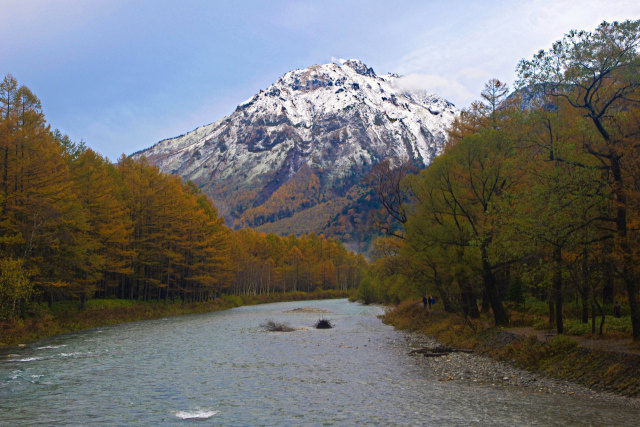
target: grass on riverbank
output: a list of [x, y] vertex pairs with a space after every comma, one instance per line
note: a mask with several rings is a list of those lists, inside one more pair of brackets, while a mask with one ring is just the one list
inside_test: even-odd
[[277, 302], [340, 298], [350, 297], [350, 291], [328, 290], [319, 290], [311, 292], [297, 292], [275, 293], [267, 295], [224, 295], [214, 300], [200, 303], [164, 302], [111, 299], [95, 299], [87, 301], [85, 308], [81, 310], [79, 301], [67, 301], [54, 303], [50, 309], [45, 303], [34, 308], [34, 315], [26, 319], [20, 319], [10, 322], [0, 322], [0, 346], [6, 346], [33, 341], [42, 338], [87, 329], [128, 322], [153, 319], [178, 315], [211, 312], [247, 305]]
[[584, 348], [574, 339], [565, 335], [557, 336], [545, 342], [540, 342], [535, 335], [523, 336], [510, 332], [508, 328], [495, 328], [488, 317], [471, 321], [463, 319], [460, 315], [436, 311], [426, 312], [418, 300], [404, 301], [386, 313], [383, 320], [399, 329], [415, 331], [434, 337], [443, 343], [451, 346], [471, 349], [530, 371], [539, 372], [550, 377], [576, 382], [594, 389], [613, 392], [627, 396], [640, 397], [640, 355], [629, 354]]

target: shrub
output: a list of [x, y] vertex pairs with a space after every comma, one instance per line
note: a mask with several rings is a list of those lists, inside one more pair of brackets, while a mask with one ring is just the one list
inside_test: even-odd
[[508, 292], [508, 300], [515, 303], [519, 305], [523, 304], [525, 300], [524, 297], [522, 282], [517, 278], [516, 278], [510, 282]]
[[[585, 335], [591, 333], [591, 323], [581, 323], [581, 321], [577, 319], [566, 319], [564, 322], [564, 333], [571, 335]], [[598, 330], [599, 324], [599, 319], [598, 317], [596, 326], [596, 330]]]
[[542, 319], [538, 316], [527, 313], [513, 310], [511, 313], [510, 326], [515, 327], [520, 327], [533, 326]]
[[358, 290], [357, 298], [362, 301], [366, 305], [367, 305], [374, 301], [375, 297], [374, 294], [374, 290], [371, 284], [371, 279], [368, 277], [364, 277], [361, 281]]
[[242, 306], [244, 301], [242, 297], [241, 296], [233, 295], [225, 295], [221, 297], [231, 306], [236, 307]]
[[541, 316], [548, 315], [549, 309], [548, 303], [545, 301], [541, 301], [536, 298], [528, 296], [524, 300], [524, 309], [529, 312], [533, 314], [539, 315]]
[[[604, 333], [611, 332], [631, 335], [632, 331], [630, 316], [625, 316], [618, 318], [611, 316], [606, 316], [604, 326]], [[565, 333], [571, 335], [587, 335], [591, 333], [591, 319], [586, 324], [577, 319], [566, 319], [564, 324], [565, 326]], [[601, 317], [597, 315], [596, 322], [596, 332], [599, 332]]]
[[91, 299], [86, 302], [85, 308], [90, 309], [111, 309], [125, 307], [131, 307], [138, 304], [137, 300], [113, 299]]
[[577, 349], [579, 346], [578, 342], [574, 339], [565, 335], [557, 335], [547, 342], [551, 347], [550, 354], [567, 354]]
[[34, 291], [33, 285], [29, 279], [27, 272], [23, 267], [23, 259], [3, 258], [0, 261], [0, 320], [5, 319], [12, 319], [16, 317], [21, 308], [30, 301]]
[[272, 320], [270, 320], [260, 325], [265, 329], [270, 332], [290, 332], [295, 330], [296, 329], [291, 327], [288, 325], [289, 324], [276, 322]]
[[631, 319], [629, 315], [618, 318], [611, 316], [607, 316], [605, 322], [605, 330], [612, 332], [620, 332], [631, 335], [632, 331]]
[[551, 326], [547, 320], [543, 318], [538, 318], [533, 322], [533, 327], [537, 330], [542, 330], [547, 329]]
[[318, 329], [328, 329], [333, 328], [334, 325], [327, 319], [323, 318], [320, 318], [315, 324], [315, 328]]

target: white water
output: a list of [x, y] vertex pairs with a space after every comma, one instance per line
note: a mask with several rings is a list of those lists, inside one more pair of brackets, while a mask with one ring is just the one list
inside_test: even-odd
[[199, 410], [187, 411], [179, 411], [175, 413], [175, 417], [182, 419], [198, 419], [202, 420], [210, 418], [219, 413], [219, 411], [211, 410], [207, 410], [197, 409]]

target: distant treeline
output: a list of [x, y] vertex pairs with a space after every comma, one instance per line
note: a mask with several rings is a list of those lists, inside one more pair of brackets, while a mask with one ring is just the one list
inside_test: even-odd
[[165, 174], [147, 163], [122, 156], [115, 165], [80, 143], [74, 142], [47, 124], [38, 99], [26, 86], [19, 86], [15, 78], [8, 74], [0, 85], [0, 320], [27, 316], [32, 303], [77, 299], [83, 302], [94, 297], [146, 300], [164, 300], [203, 301], [221, 293], [254, 294], [291, 290], [344, 289], [357, 286], [362, 269], [367, 265], [364, 259], [349, 252], [338, 242], [321, 236], [285, 237], [261, 234], [248, 230], [234, 232], [227, 228], [212, 202], [191, 183], [184, 183], [179, 177]]
[[577, 300], [581, 308], [580, 318], [585, 324], [590, 317], [600, 316], [617, 301], [630, 316], [634, 340], [640, 339], [640, 21], [602, 23], [594, 32], [571, 32], [547, 50], [519, 63], [516, 95], [508, 96], [508, 88], [496, 78], [487, 82], [481, 100], [462, 113], [452, 127], [445, 153], [418, 175], [408, 174], [400, 180], [397, 168], [378, 168], [377, 193], [400, 227], [378, 243], [372, 275], [362, 283], [361, 296], [392, 301], [431, 293], [449, 310], [473, 317], [480, 315], [476, 301], [482, 301], [482, 310], [493, 313], [496, 325], [508, 325], [510, 318], [503, 301], [522, 303], [526, 297], [549, 302], [549, 320], [563, 333], [564, 305]]

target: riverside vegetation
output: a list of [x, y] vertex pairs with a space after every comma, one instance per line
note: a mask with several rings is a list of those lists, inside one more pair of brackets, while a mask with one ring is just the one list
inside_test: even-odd
[[123, 156], [114, 164], [79, 143], [74, 142], [46, 123], [39, 98], [8, 74], [0, 84], [0, 332], [3, 343], [108, 323], [235, 306], [239, 298], [245, 303], [260, 299], [267, 301], [287, 300], [303, 291], [315, 296], [346, 296], [349, 290], [357, 287], [366, 262], [363, 256], [347, 251], [340, 242], [313, 234], [283, 237], [246, 229], [234, 231], [226, 227], [215, 206], [191, 183], [161, 172], [143, 160], [135, 161]]
[[[506, 84], [494, 78], [485, 85], [481, 98], [454, 121], [444, 153], [419, 174], [405, 173], [409, 168], [382, 166], [374, 170], [374, 189], [396, 226], [387, 229], [388, 236], [378, 240], [369, 273], [360, 284], [359, 298], [365, 302], [402, 303], [385, 317], [397, 327], [421, 330], [449, 344], [478, 349], [521, 366], [638, 397], [640, 370], [637, 344], [640, 340], [640, 66], [640, 21], [604, 22], [594, 31], [571, 31], [563, 39], [518, 65], [518, 90], [509, 96]], [[554, 330], [558, 337], [542, 342], [533, 336], [521, 338], [516, 333], [502, 334], [502, 328], [512, 326]], [[579, 346], [568, 333], [601, 340], [602, 352]], [[436, 297], [441, 312], [425, 314], [419, 299], [428, 293]], [[623, 351], [605, 352], [613, 339], [623, 340]]]
[[[622, 351], [613, 352], [608, 349], [605, 340], [602, 348], [588, 348], [579, 344], [578, 337], [566, 335], [553, 335], [544, 341], [540, 341], [535, 333], [519, 333], [521, 328], [496, 328], [490, 326], [490, 319], [487, 314], [473, 320], [465, 319], [460, 315], [448, 313], [440, 310], [439, 304], [431, 311], [426, 311], [418, 300], [407, 300], [385, 313], [383, 321], [400, 329], [418, 332], [433, 337], [446, 344], [472, 350], [530, 371], [538, 372], [550, 377], [575, 382], [596, 390], [609, 391], [632, 397], [640, 397], [640, 347], [632, 347]], [[527, 319], [522, 313], [514, 310], [512, 316]], [[518, 325], [526, 325], [531, 323], [522, 319]]]
[[134, 321], [147, 320], [179, 315], [212, 312], [242, 306], [278, 302], [342, 298], [353, 295], [353, 291], [329, 290], [318, 290], [310, 292], [282, 292], [266, 294], [223, 295], [210, 301], [184, 303], [180, 301], [173, 302], [128, 300], [124, 299], [88, 299], [83, 309], [79, 301], [68, 300], [56, 302], [50, 307], [46, 304], [32, 305], [32, 314], [26, 318], [0, 323], [0, 345], [14, 345], [47, 337], [76, 331]]
[[373, 180], [378, 196], [397, 225], [388, 231], [389, 237], [378, 240], [369, 275], [360, 284], [361, 299], [394, 302], [433, 293], [447, 312], [457, 312], [470, 319], [478, 318], [481, 312], [491, 312], [495, 326], [507, 326], [511, 320], [504, 301], [522, 304], [526, 299], [547, 302], [549, 320], [560, 334], [565, 332], [566, 303], [576, 301], [580, 306], [579, 320], [583, 323], [612, 313], [617, 301], [626, 317], [633, 340], [640, 340], [639, 270], [640, 262], [640, 133], [640, 21], [603, 23], [593, 32], [571, 32], [548, 51], [541, 51], [531, 60], [522, 60], [518, 68], [520, 90], [507, 98], [508, 88], [496, 78], [488, 81], [482, 94], [483, 101], [476, 102], [453, 123], [444, 153], [419, 174], [403, 174], [401, 168], [382, 167], [374, 171], [379, 176]]

